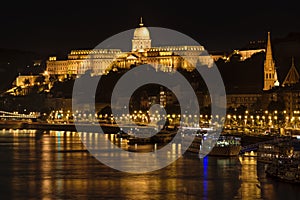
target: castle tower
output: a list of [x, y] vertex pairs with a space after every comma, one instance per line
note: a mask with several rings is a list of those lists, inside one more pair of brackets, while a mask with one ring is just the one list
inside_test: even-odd
[[146, 49], [152, 48], [151, 47], [151, 43], [150, 34], [148, 28], [144, 27], [144, 25], [141, 17], [140, 22], [139, 26], [141, 27], [136, 28], [134, 32], [134, 36], [132, 40], [132, 51], [137, 51], [142, 52]]
[[270, 34], [270, 32], [268, 32], [268, 37], [266, 53], [266, 58], [264, 64], [264, 86], [263, 90], [269, 90], [273, 88], [275, 86], [279, 86], [279, 84], [275, 67], [275, 63], [273, 59], [272, 52]]

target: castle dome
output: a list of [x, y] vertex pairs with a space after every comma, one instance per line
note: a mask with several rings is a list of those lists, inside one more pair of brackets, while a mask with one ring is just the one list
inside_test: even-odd
[[137, 28], [136, 28], [134, 32], [134, 35], [133, 39], [138, 40], [149, 40], [150, 38], [150, 33], [148, 29], [149, 28], [147, 28], [143, 26], [142, 19], [141, 20], [141, 21], [139, 25], [141, 26]]
[[150, 34], [148, 28], [144, 27], [142, 20], [142, 17], [139, 25], [140, 27], [135, 29], [132, 41], [132, 51], [144, 52], [147, 49], [151, 48], [151, 43]]

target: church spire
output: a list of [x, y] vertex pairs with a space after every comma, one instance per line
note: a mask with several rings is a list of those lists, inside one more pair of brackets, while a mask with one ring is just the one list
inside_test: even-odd
[[283, 83], [283, 86], [290, 85], [292, 85], [299, 82], [299, 78], [300, 78], [299, 74], [295, 66], [294, 61], [294, 57], [292, 57], [292, 62], [291, 67]]
[[264, 86], [263, 90], [267, 90], [271, 89], [275, 86], [279, 86], [278, 78], [277, 75], [275, 65], [273, 58], [272, 53], [271, 41], [270, 32], [268, 32], [268, 38], [266, 50], [266, 56], [264, 64]]
[[141, 28], [143, 25], [144, 25], [142, 19], [142, 17], [140, 17], [140, 24], [139, 24]]
[[267, 60], [271, 63], [268, 64], [272, 64], [273, 60], [272, 54], [271, 41], [270, 36], [270, 32], [268, 32], [267, 48], [266, 51], [266, 62]]

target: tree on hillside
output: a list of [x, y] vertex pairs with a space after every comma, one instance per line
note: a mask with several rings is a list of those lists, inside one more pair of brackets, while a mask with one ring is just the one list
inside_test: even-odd
[[25, 79], [23, 82], [25, 86], [29, 86], [31, 84], [29, 79]]
[[40, 85], [44, 83], [45, 79], [45, 77], [43, 76], [38, 76], [35, 80], [35, 84]]

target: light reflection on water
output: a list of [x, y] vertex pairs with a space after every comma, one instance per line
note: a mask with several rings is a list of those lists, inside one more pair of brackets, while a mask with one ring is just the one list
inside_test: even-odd
[[238, 191], [238, 197], [244, 199], [262, 199], [260, 186], [260, 182], [258, 181], [257, 172], [257, 163], [255, 158], [253, 157], [240, 157], [239, 159], [241, 163], [241, 173], [240, 178], [242, 182], [241, 181], [241, 186]]
[[[283, 183], [265, 178], [263, 166], [257, 164], [255, 157], [225, 158], [206, 157], [201, 160], [195, 155], [187, 154], [172, 164], [163, 169], [143, 174], [131, 174], [117, 171], [102, 164], [98, 161], [86, 150], [77, 133], [73, 132], [56, 131], [42, 132], [30, 130], [1, 130], [0, 135], [0, 183], [1, 199], [88, 199], [188, 199], [280, 199], [284, 197], [296, 197], [300, 195], [299, 186]], [[94, 140], [96, 146], [98, 141], [95, 134], [80, 133], [85, 137]], [[113, 135], [106, 135], [105, 138], [111, 140], [117, 140]], [[119, 145], [126, 149], [126, 141], [120, 141]], [[179, 150], [180, 146], [175, 145], [172, 149], [173, 153]]]

